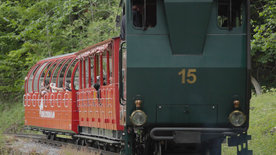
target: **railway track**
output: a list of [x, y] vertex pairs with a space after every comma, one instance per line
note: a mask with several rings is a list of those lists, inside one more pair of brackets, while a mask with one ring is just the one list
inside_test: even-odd
[[119, 155], [119, 153], [115, 153], [108, 150], [108, 147], [98, 145], [97, 147], [99, 148], [95, 148], [95, 144], [94, 147], [89, 144], [90, 143], [85, 144], [85, 146], [75, 144], [75, 142], [73, 139], [60, 137], [55, 137], [55, 139], [46, 139], [48, 138], [44, 135], [28, 134], [15, 134], [14, 136], [17, 138], [22, 138], [31, 139], [33, 142], [38, 143], [56, 148], [60, 148], [65, 147], [74, 149], [79, 150], [86, 150], [92, 153], [102, 155]]

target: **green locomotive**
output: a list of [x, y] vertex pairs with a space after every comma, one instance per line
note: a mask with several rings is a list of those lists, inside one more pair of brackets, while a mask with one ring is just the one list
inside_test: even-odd
[[120, 88], [121, 102], [126, 104], [126, 124], [124, 138], [124, 147], [123, 154], [180, 154], [184, 153], [221, 154], [221, 144], [227, 137], [229, 146], [237, 146], [237, 154], [253, 154], [248, 149], [247, 141], [251, 138], [247, 133], [249, 122], [250, 78], [250, 65], [249, 0], [126, 0], [125, 5], [126, 52], [121, 57], [121, 68], [126, 68], [121, 74]]

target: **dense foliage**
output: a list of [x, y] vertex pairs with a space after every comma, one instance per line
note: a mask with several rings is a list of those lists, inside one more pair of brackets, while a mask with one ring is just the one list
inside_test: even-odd
[[0, 99], [6, 99], [12, 96], [16, 98], [21, 98], [23, 90], [24, 80], [28, 70], [34, 63], [43, 58], [66, 53], [75, 52], [87, 46], [104, 40], [111, 37], [118, 36], [118, 29], [115, 22], [116, 15], [120, 13], [119, 0], [65, 0], [61, 1], [53, 0], [6, 0], [0, 2], [0, 76]]
[[[120, 0], [64, 0], [60, 1], [54, 0], [1, 0], [0, 3], [0, 92], [0, 102], [9, 98], [16, 99], [21, 99], [23, 91], [24, 79], [30, 67], [36, 62], [42, 58], [66, 53], [74, 52], [87, 46], [101, 41], [111, 37], [118, 36], [119, 32], [115, 22], [116, 15], [120, 14], [121, 10], [118, 6]], [[252, 28], [252, 46], [253, 74], [263, 85], [276, 86], [276, 37], [275, 33], [276, 17], [276, 1], [266, 0], [251, 0]]]
[[270, 87], [276, 87], [276, 32], [275, 34], [276, 28], [276, 1], [270, 0], [251, 0], [252, 5], [251, 6], [251, 14], [252, 36], [252, 40], [251, 44], [252, 48], [251, 52], [252, 56], [252, 60], [253, 74], [261, 84]]

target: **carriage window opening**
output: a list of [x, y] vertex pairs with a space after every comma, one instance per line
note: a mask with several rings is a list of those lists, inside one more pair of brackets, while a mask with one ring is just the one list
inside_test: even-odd
[[132, 0], [132, 15], [133, 25], [136, 27], [142, 27], [146, 29], [150, 27], [155, 27], [157, 22], [156, 21], [157, 18], [156, 13], [156, 0]]
[[99, 85], [102, 85], [102, 72], [103, 74], [102, 69], [103, 69], [102, 66], [103, 68], [102, 64], [103, 58], [102, 60], [103, 56], [102, 58], [102, 52], [98, 57], [98, 73], [97, 82], [101, 84]]
[[34, 77], [35, 72], [36, 72], [40, 65], [37, 65], [30, 75], [28, 81], [28, 93], [32, 93], [32, 81]]
[[[71, 83], [71, 78], [73, 71], [73, 70], [75, 66], [78, 61], [79, 60], [73, 60], [75, 61], [71, 63], [70, 66], [67, 67], [68, 70], [67, 71], [65, 74], [65, 86], [66, 84], [67, 83]], [[78, 87], [74, 87], [76, 88], [74, 89], [79, 88], [79, 84], [79, 80], [75, 81], [74, 82], [74, 86], [75, 86], [75, 82], [77, 82], [77, 85]], [[75, 73], [75, 77], [74, 78], [77, 76], [78, 80], [79, 78], [78, 79], [79, 76], [79, 71]]]
[[34, 84], [33, 82], [34, 88], [33, 86], [34, 90], [32, 91], [37, 92], [38, 92], [38, 88], [39, 80], [38, 82], [39, 78], [39, 75], [40, 77], [41, 73], [46, 65], [48, 64], [46, 63], [45, 63], [41, 65], [37, 71], [36, 76], [35, 74]]
[[[59, 65], [54, 69], [53, 73], [54, 72], [52, 76], [51, 84], [52, 82], [53, 84], [53, 86], [58, 87], [58, 84], [56, 82], [58, 74], [58, 72], [60, 68], [64, 62], [65, 60], [60, 61], [62, 62], [58, 62], [60, 63], [56, 65]], [[52, 89], [53, 92], [57, 92], [57, 91]]]
[[100, 84], [100, 55], [96, 55], [96, 60], [95, 58], [96, 63], [94, 64], [96, 64], [95, 69], [95, 73], [96, 77], [95, 82], [96, 83]]
[[91, 76], [91, 86], [93, 86], [94, 82], [94, 57], [92, 57], [90, 58], [90, 62]]
[[44, 81], [49, 81], [50, 83], [53, 81], [50, 81], [52, 73], [53, 73], [54, 69], [58, 62], [55, 62], [51, 67], [46, 75], [46, 80]]
[[90, 73], [89, 69], [90, 69], [89, 64], [89, 60], [88, 56], [85, 60], [85, 82], [86, 80], [85, 85], [86, 83], [86, 88], [89, 88], [89, 71]]
[[230, 29], [234, 28], [232, 27], [237, 27], [241, 26], [242, 22], [242, 1], [240, 0], [218, 0], [218, 12], [217, 21], [219, 26], [222, 27], [227, 27]]
[[109, 51], [109, 83], [112, 84], [112, 79], [113, 81], [112, 74], [112, 63], [113, 65], [112, 57], [112, 53], [113, 52]]
[[74, 89], [79, 90], [79, 74], [80, 76], [79, 70], [79, 66], [78, 66], [76, 71], [74, 75], [74, 82], [73, 80]]
[[103, 65], [102, 63], [103, 67], [103, 85], [106, 85], [107, 83], [107, 64], [108, 66], [107, 61], [107, 56], [106, 51], [103, 55], [103, 59], [102, 57], [103, 61]]
[[63, 87], [63, 82], [65, 74], [66, 69], [71, 61], [71, 59], [67, 60], [67, 61], [62, 68], [60, 72], [58, 80], [58, 84], [57, 84], [59, 88]]
[[39, 80], [39, 90], [37, 91], [40, 91], [43, 86], [42, 87], [42, 82], [44, 82], [44, 78], [46, 74], [47, 70], [48, 70], [52, 63], [50, 63], [52, 62], [48, 63], [46, 67], [45, 66], [42, 72], [41, 76]]

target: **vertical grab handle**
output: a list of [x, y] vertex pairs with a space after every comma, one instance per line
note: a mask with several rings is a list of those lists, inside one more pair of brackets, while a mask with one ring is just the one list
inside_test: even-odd
[[123, 46], [126, 42], [125, 41], [121, 42], [121, 43], [119, 51], [119, 88], [120, 104], [122, 105], [126, 105], [122, 103], [122, 101], [126, 101], [126, 100], [123, 95], [124, 92], [123, 87], [124, 89], [123, 84], [123, 75], [122, 68], [123, 64], [122, 66], [123, 60]]

